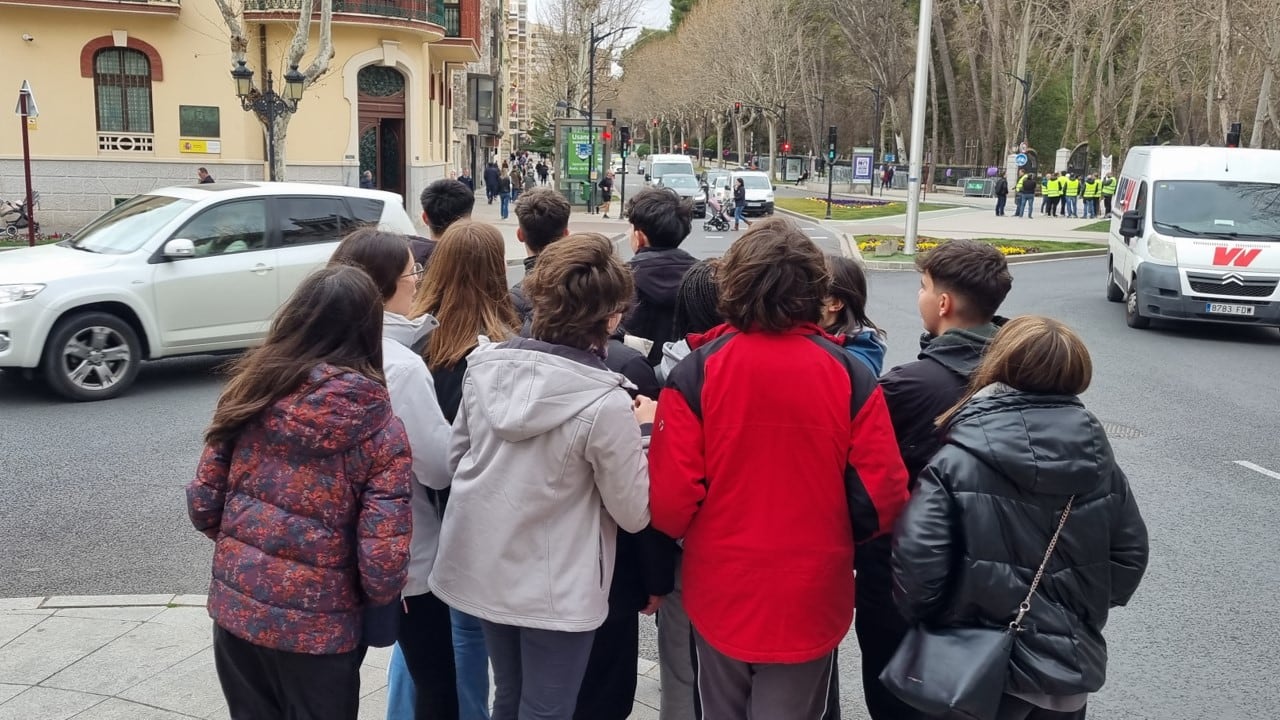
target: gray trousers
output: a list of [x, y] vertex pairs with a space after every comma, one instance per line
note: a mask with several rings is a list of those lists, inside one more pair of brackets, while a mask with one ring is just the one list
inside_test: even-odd
[[674, 590], [664, 598], [656, 617], [661, 688], [659, 720], [695, 720], [695, 687], [694, 656], [691, 625], [683, 607], [681, 573], [682, 553], [677, 553]]
[[495, 694], [491, 720], [572, 720], [579, 692], [594, 640], [594, 631], [576, 633], [533, 629], [482, 621], [486, 645], [493, 670]]
[[697, 653], [697, 690], [704, 720], [771, 720], [782, 718], [789, 720], [820, 720], [827, 711], [835, 659], [834, 651], [816, 660], [798, 664], [762, 664], [742, 662], [731, 658], [714, 649], [699, 635], [695, 633]]

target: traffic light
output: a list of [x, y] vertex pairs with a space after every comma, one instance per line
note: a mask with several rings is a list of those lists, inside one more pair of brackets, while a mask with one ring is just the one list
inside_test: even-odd
[[791, 145], [788, 141], [784, 140], [782, 144], [782, 153], [791, 153]]
[[612, 133], [606, 127], [602, 134], [602, 138], [606, 143], [612, 140]]
[[834, 162], [837, 156], [837, 149], [838, 145], [837, 134], [837, 126], [829, 126], [828, 137], [828, 149], [827, 154], [828, 160]]
[[620, 144], [625, 150], [631, 143], [631, 132], [629, 126], [620, 126], [619, 129]]
[[734, 113], [737, 114], [741, 112], [742, 108], [742, 103], [740, 102], [735, 102], [734, 105]]
[[683, 142], [682, 145], [682, 149], [686, 151], [687, 151], [688, 147], [688, 143], [687, 142]]
[[656, 127], [660, 124], [657, 118], [653, 118], [651, 122], [652, 127]]
[[1230, 148], [1235, 148], [1239, 147], [1242, 128], [1241, 123], [1232, 123], [1226, 137], [1226, 146]]

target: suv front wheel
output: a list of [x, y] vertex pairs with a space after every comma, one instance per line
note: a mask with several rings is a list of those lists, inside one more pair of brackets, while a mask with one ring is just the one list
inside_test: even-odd
[[74, 401], [95, 401], [115, 397], [131, 385], [137, 374], [141, 360], [141, 345], [132, 327], [118, 316], [102, 312], [87, 312], [63, 318], [54, 327], [46, 344], [42, 367], [50, 387], [61, 396]]

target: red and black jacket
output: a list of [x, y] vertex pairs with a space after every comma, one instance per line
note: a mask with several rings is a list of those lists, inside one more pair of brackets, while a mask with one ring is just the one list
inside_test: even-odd
[[907, 499], [907, 478], [881, 391], [869, 370], [814, 324], [805, 324], [781, 333], [743, 332], [725, 325], [689, 340], [694, 352], [673, 370], [662, 393], [650, 449], [651, 507], [654, 527], [684, 542], [684, 603], [695, 628], [715, 649], [742, 662], [795, 663], [815, 660], [835, 648], [848, 631], [854, 610], [854, 544], [890, 532]]

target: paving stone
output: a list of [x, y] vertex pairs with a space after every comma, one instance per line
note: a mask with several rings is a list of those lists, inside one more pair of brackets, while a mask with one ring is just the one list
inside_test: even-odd
[[391, 646], [384, 648], [369, 648], [364, 661], [364, 665], [385, 669], [389, 667], [392, 650]]
[[635, 698], [637, 702], [648, 706], [651, 708], [658, 708], [660, 705], [660, 682], [651, 678], [643, 676], [637, 678], [637, 690]]
[[0, 598], [0, 611], [15, 610], [34, 610], [39, 608], [44, 599], [43, 597], [25, 597], [21, 598]]
[[103, 701], [103, 697], [70, 691], [39, 687], [32, 687], [0, 705], [0, 720], [66, 720]]
[[70, 608], [55, 611], [54, 615], [60, 617], [68, 617], [88, 619], [101, 619], [145, 622], [153, 618], [164, 609], [156, 606], [143, 606], [141, 607], [104, 607]]
[[50, 608], [146, 606], [166, 606], [175, 596], [171, 594], [152, 594], [150, 595], [107, 595], [57, 596], [48, 598], [41, 607]]
[[[358, 716], [358, 720], [385, 720], [387, 713], [387, 701], [385, 687], [376, 692], [365, 696], [361, 699]], [[364, 688], [362, 684], [362, 693]]]
[[172, 712], [116, 698], [110, 698], [74, 716], [73, 720], [186, 720], [193, 716]]
[[137, 626], [136, 622], [58, 617], [49, 617], [0, 648], [0, 677], [20, 683], [37, 684]]
[[658, 664], [652, 661], [642, 658], [637, 658], [637, 675], [647, 675], [652, 670], [658, 667]]
[[0, 683], [0, 705], [13, 697], [29, 688], [31, 686], [12, 684]]
[[184, 594], [175, 596], [169, 604], [179, 606], [187, 606], [205, 608], [207, 605], [208, 596], [203, 594]]
[[192, 631], [198, 630], [204, 637], [212, 638], [212, 620], [204, 607], [170, 607], [164, 609], [151, 619], [151, 623], [169, 626], [186, 628]]
[[387, 670], [384, 668], [380, 668], [368, 665], [363, 665], [360, 670], [361, 681], [360, 688], [361, 697], [367, 696], [375, 692], [380, 691], [385, 689], [387, 685]]
[[206, 635], [193, 633], [187, 628], [146, 623], [126, 633], [43, 682], [44, 686], [108, 695], [115, 695], [156, 675], [211, 646], [211, 639]]
[[201, 713], [210, 708], [212, 717], [227, 718], [225, 704], [217, 678], [212, 647], [211, 647], [120, 693], [120, 698], [182, 713]]
[[0, 613], [0, 648], [25, 633], [33, 627], [46, 619], [49, 615], [30, 614]]
[[659, 715], [658, 710], [638, 702], [633, 707], [633, 711], [627, 720], [659, 720]]

